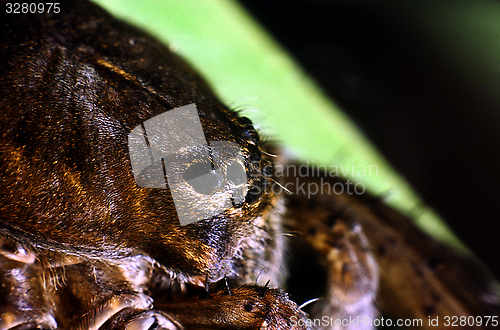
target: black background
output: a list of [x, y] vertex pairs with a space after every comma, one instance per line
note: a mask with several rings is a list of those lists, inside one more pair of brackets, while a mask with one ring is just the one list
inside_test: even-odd
[[[492, 86], [482, 86], [465, 78], [463, 72], [471, 68], [453, 67], [436, 44], [429, 41], [432, 34], [400, 19], [397, 9], [389, 10], [391, 1], [385, 1], [385, 9], [375, 6], [367, 6], [365, 2], [285, 0], [266, 1], [262, 0], [246, 0], [242, 2], [320, 84], [329, 95], [356, 121], [382, 152], [419, 192], [428, 203], [437, 210], [460, 238], [490, 269], [500, 279], [500, 266], [496, 255], [500, 248], [499, 230], [497, 224], [499, 217], [498, 207], [500, 203], [497, 185], [500, 181], [499, 157], [500, 141], [500, 103], [480, 91]], [[459, 3], [442, 1], [444, 5], [454, 6]], [[458, 20], [442, 24], [461, 24]], [[421, 1], [423, 7], [430, 2]]]

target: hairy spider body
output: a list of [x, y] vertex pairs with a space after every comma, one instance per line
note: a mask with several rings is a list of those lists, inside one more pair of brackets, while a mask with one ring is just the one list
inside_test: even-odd
[[[377, 299], [381, 299], [385, 311], [404, 317], [422, 317], [450, 315], [498, 315], [498, 301], [491, 288], [493, 281], [474, 265], [425, 236], [407, 220], [373, 197], [329, 194], [307, 197], [298, 192], [278, 194], [270, 188], [276, 183], [268, 151], [274, 146], [264, 147], [250, 121], [227, 108], [215, 98], [208, 86], [189, 66], [148, 35], [117, 20], [90, 2], [74, 1], [65, 3], [61, 14], [43, 14], [2, 17], [0, 76], [1, 99], [0, 194], [0, 329], [74, 329], [120, 329], [124, 328], [207, 329], [285, 329], [310, 327], [305, 313], [283, 292], [285, 268], [285, 231], [297, 234], [296, 244], [312, 249], [327, 271], [325, 299], [314, 307], [312, 313], [343, 319], [358, 316], [377, 318]], [[231, 199], [232, 204], [211, 217], [199, 219], [197, 215], [219, 202], [212, 195], [200, 193], [183, 181], [179, 185], [180, 194], [197, 196], [188, 211], [198, 221], [182, 226], [177, 216], [172, 189], [140, 187], [133, 175], [129, 146], [129, 133], [153, 117], [194, 102], [206, 138], [210, 143], [212, 173], [218, 156], [216, 142], [230, 142], [239, 147], [248, 190], [243, 200]], [[181, 150], [176, 158], [180, 163], [176, 173], [181, 179], [189, 167], [201, 161], [195, 156], [206, 149], [199, 147]], [[297, 178], [285, 177], [280, 184], [286, 185]], [[278, 164], [293, 164], [284, 158], [276, 158]], [[405, 283], [405, 276], [415, 280], [414, 284]], [[306, 183], [319, 178], [299, 178]], [[453, 285], [464, 287], [455, 293]], [[326, 178], [342, 185], [342, 180]]]

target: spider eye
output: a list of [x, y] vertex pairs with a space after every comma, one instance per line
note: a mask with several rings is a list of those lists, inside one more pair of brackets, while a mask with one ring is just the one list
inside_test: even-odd
[[213, 163], [207, 158], [206, 158], [192, 164], [184, 171], [183, 176], [184, 180], [198, 193], [206, 195], [210, 195], [221, 185], [220, 178], [215, 171], [215, 167]]
[[228, 163], [228, 164], [226, 168], [226, 175], [229, 182], [235, 185], [239, 185], [245, 182], [246, 182], [247, 179], [245, 170], [242, 165], [238, 162], [234, 160], [233, 160]]

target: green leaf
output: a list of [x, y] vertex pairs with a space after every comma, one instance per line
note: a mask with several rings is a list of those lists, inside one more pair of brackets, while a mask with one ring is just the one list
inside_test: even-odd
[[115, 15], [149, 32], [170, 46], [171, 50], [185, 58], [207, 79], [221, 99], [232, 108], [245, 109], [244, 115], [250, 117], [271, 140], [283, 142], [290, 154], [311, 165], [325, 165], [344, 173], [349, 178], [366, 185], [367, 190], [376, 195], [386, 195], [386, 202], [413, 218], [418, 225], [433, 236], [463, 251], [468, 251], [443, 222], [436, 213], [424, 204], [421, 199], [391, 167], [364, 135], [320, 89], [293, 60], [249, 15], [237, 2], [229, 0], [200, 1], [196, 0], [158, 0], [136, 1], [99, 0], [98, 3]]

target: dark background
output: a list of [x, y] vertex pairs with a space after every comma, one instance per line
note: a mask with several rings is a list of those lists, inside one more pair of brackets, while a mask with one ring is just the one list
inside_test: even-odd
[[[500, 81], [500, 53], [498, 57], [499, 67], [484, 61], [484, 52], [494, 52], [496, 38], [500, 45], [500, 6], [490, 1], [416, 1], [400, 0], [397, 5], [389, 0], [371, 4], [367, 1], [243, 0], [242, 2], [320, 84], [329, 95], [356, 121], [382, 152], [419, 192], [428, 203], [437, 210], [460, 238], [490, 269], [500, 279], [500, 267], [497, 254], [500, 249], [498, 222], [500, 200], [497, 186], [500, 181], [500, 103], [495, 91]], [[498, 11], [498, 36], [494, 39], [491, 26], [481, 29], [481, 10], [491, 18], [492, 9]], [[479, 49], [477, 56], [473, 45], [460, 42], [462, 33], [475, 33], [475, 40], [484, 41], [487, 47]], [[446, 42], [447, 38], [456, 39], [464, 51], [464, 62], [450, 56], [456, 55]], [[460, 26], [455, 35], [438, 39], [440, 27], [453, 30], [453, 26]], [[485, 79], [478, 73], [485, 72]]]

